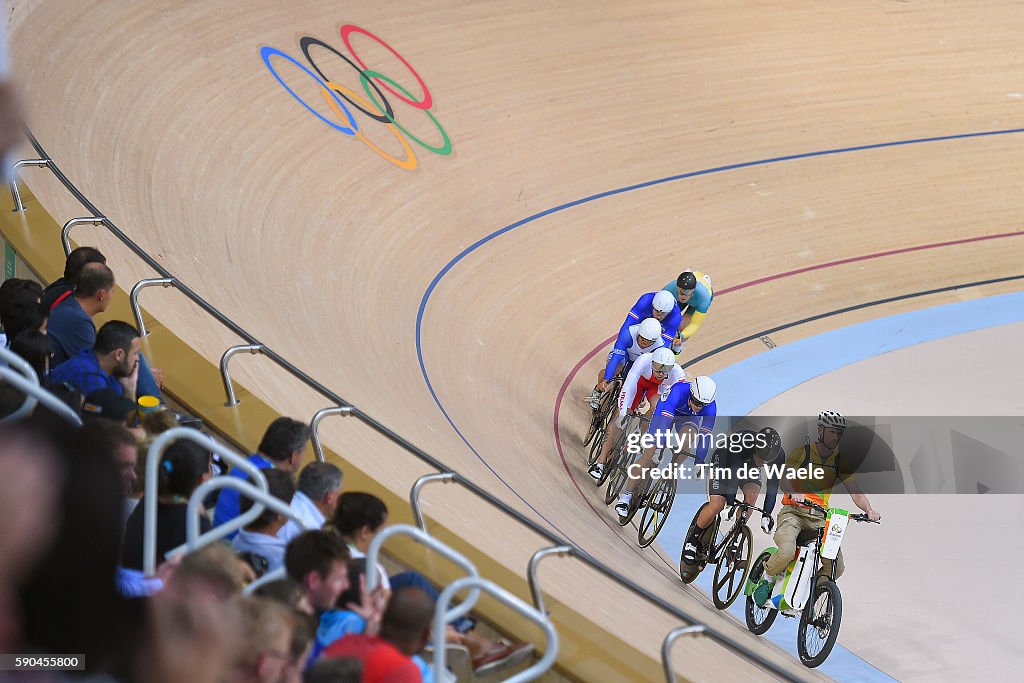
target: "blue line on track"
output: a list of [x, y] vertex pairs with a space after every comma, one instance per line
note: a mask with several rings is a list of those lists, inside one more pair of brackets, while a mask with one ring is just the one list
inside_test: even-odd
[[580, 205], [620, 194], [681, 180], [751, 167], [811, 158], [918, 144], [933, 143], [1024, 133], [1024, 128], [1008, 129], [919, 138], [831, 149], [781, 156], [714, 167], [670, 176], [610, 190], [558, 205], [527, 217], [489, 234], [470, 245], [447, 263], [432, 279], [421, 300], [416, 319], [416, 350], [422, 376], [434, 401], [448, 422], [481, 463], [491, 471], [512, 493], [560, 534], [570, 540], [567, 536], [512, 487], [472, 445], [457, 426], [438, 397], [425, 366], [422, 349], [422, 322], [429, 299], [439, 283], [450, 270], [464, 258], [482, 246], [504, 234], [545, 217]]

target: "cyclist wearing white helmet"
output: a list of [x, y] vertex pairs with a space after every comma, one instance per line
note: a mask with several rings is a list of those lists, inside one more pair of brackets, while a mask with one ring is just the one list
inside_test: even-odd
[[610, 422], [598, 460], [589, 468], [589, 474], [596, 480], [600, 480], [613, 445], [617, 441], [628, 414], [637, 412], [644, 399], [648, 401], [649, 407], [646, 413], [650, 417], [656, 405], [655, 397], [665, 398], [675, 383], [685, 379], [685, 372], [676, 362], [676, 357], [669, 348], [661, 347], [652, 352], [641, 355], [632, 366], [623, 384], [618, 399], [619, 419]]
[[626, 375], [635, 360], [644, 353], [652, 352], [665, 345], [662, 335], [662, 326], [656, 318], [648, 318], [637, 324], [622, 328], [607, 360], [606, 367], [598, 373], [598, 381], [592, 394], [588, 399], [593, 409], [599, 410], [601, 397], [608, 385], [620, 370]]
[[674, 339], [673, 346], [677, 353], [681, 350], [682, 344], [694, 335], [708, 314], [714, 294], [710, 276], [694, 269], [687, 268], [680, 274], [675, 282], [671, 282], [665, 285], [664, 289], [670, 292], [676, 298], [682, 314], [680, 327], [680, 331]]
[[[842, 481], [855, 504], [874, 522], [882, 517], [871, 505], [869, 500], [856, 483], [852, 465], [839, 453], [838, 446], [847, 425], [846, 419], [835, 411], [822, 411], [817, 418], [818, 441], [794, 449], [787, 458], [787, 469], [797, 470], [803, 467], [819, 468], [825, 473], [822, 479], [794, 480], [785, 479], [780, 483], [784, 492], [783, 507], [779, 514], [774, 538], [778, 551], [765, 563], [765, 574], [754, 593], [754, 600], [761, 606], [770, 596], [777, 576], [784, 571], [796, 552], [796, 538], [802, 530], [819, 530], [826, 522], [821, 515], [801, 505], [805, 499], [827, 508], [832, 489], [837, 481]], [[836, 579], [843, 574], [845, 566], [841, 549], [835, 561]], [[823, 559], [821, 574], [830, 574], [832, 560]]]
[[[652, 466], [655, 448], [666, 448], [669, 444], [669, 436], [685, 424], [695, 427], [697, 444], [695, 458], [697, 463], [703, 463], [711, 442], [717, 411], [716, 395], [717, 387], [713, 379], [707, 376], [698, 376], [692, 380], [675, 384], [668, 396], [660, 401], [656, 407], [648, 433], [654, 437], [655, 444], [645, 449], [638, 463], [643, 473]], [[615, 506], [616, 512], [622, 517], [627, 517], [633, 492], [638, 480], [631, 477]], [[673, 463], [677, 454], [673, 452]]]
[[682, 319], [682, 312], [680, 307], [676, 302], [675, 295], [671, 292], [663, 290], [656, 292], [650, 292], [641, 296], [629, 311], [620, 331], [625, 328], [647, 318], [653, 317], [661, 323], [665, 346], [670, 347], [680, 327]]

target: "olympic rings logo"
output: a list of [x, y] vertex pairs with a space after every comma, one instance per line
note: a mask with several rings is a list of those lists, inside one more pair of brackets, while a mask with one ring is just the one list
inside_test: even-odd
[[[437, 155], [448, 156], [454, 151], [451, 139], [434, 115], [430, 111], [433, 101], [432, 94], [422, 78], [406, 59], [387, 43], [367, 30], [349, 23], [339, 29], [341, 39], [352, 58], [315, 37], [303, 36], [298, 44], [309, 67], [276, 47], [265, 46], [260, 49], [260, 55], [265, 66], [285, 90], [309, 112], [335, 130], [358, 139], [384, 159], [405, 170], [415, 170], [419, 164], [409, 141]], [[423, 94], [418, 101], [409, 90], [393, 78], [374, 70], [370, 70], [352, 46], [352, 33], [363, 35], [385, 48], [410, 72]], [[321, 95], [337, 120], [325, 116], [303, 99], [284, 80], [271, 62], [272, 57], [285, 61], [298, 68], [318, 85]], [[394, 107], [385, 95], [384, 91], [427, 116], [441, 135], [441, 144], [434, 146], [414, 135], [397, 121]], [[358, 75], [365, 97], [333, 80], [326, 75], [311, 54], [314, 47], [331, 53], [352, 68]], [[403, 157], [397, 157], [386, 152], [364, 135], [353, 114], [352, 108], [374, 121], [385, 125], [399, 142], [403, 150]]]

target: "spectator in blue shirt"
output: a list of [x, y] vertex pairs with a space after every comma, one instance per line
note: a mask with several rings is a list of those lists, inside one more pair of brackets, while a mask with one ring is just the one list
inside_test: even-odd
[[109, 389], [133, 401], [135, 397], [139, 350], [141, 343], [138, 331], [131, 325], [122, 321], [110, 321], [103, 325], [96, 336], [95, 347], [80, 351], [78, 355], [55, 367], [49, 375], [48, 382], [52, 384], [67, 382], [86, 395], [98, 389]]
[[[52, 305], [47, 330], [52, 338], [54, 349], [53, 366], [58, 365], [94, 346], [97, 332], [92, 317], [107, 310], [114, 294], [114, 274], [104, 262], [92, 261], [81, 266], [77, 276], [73, 281], [74, 288], [73, 295], [66, 295]], [[138, 358], [139, 370], [137, 383], [138, 395], [150, 395], [161, 399], [162, 370], [150, 367], [145, 357], [140, 354]]]
[[40, 298], [41, 303], [46, 310], [50, 311], [60, 303], [74, 294], [76, 281], [83, 267], [89, 263], [101, 263], [106, 264], [106, 258], [99, 250], [93, 247], [84, 246], [73, 249], [67, 258], [63, 276], [46, 287], [43, 291]]
[[[256, 453], [247, 458], [249, 463], [260, 469], [276, 468], [294, 474], [298, 471], [304, 457], [311, 431], [307, 424], [287, 417], [279, 417], [269, 425], [263, 436]], [[214, 526], [219, 526], [239, 516], [239, 492], [233, 489], [225, 488], [220, 491], [214, 515]], [[249, 478], [245, 472], [236, 467], [232, 469], [228, 476], [234, 476], [244, 479]], [[226, 538], [233, 539], [234, 533]]]
[[51, 310], [47, 330], [53, 341], [55, 355], [53, 361], [54, 365], [59, 365], [69, 359], [77, 356], [84, 350], [91, 349], [95, 344], [97, 332], [92, 319], [96, 314], [106, 311], [112, 299], [115, 284], [113, 272], [103, 263], [94, 262], [84, 265], [77, 279], [74, 294], [65, 298]]
[[[258, 575], [284, 567], [284, 558], [287, 542], [276, 535], [289, 519], [269, 508], [264, 508], [263, 513], [236, 534], [232, 544], [237, 554], [249, 553], [253, 558], [252, 564]], [[296, 487], [292, 474], [283, 470], [271, 469], [266, 472], [269, 494], [287, 506], [295, 493]], [[247, 512], [255, 502], [247, 496], [240, 501], [240, 514]], [[256, 559], [261, 558], [262, 562]]]

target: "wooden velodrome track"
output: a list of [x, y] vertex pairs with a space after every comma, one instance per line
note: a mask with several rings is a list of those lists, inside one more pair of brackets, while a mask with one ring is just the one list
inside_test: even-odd
[[[269, 0], [143, 3], [16, 0], [9, 15], [12, 55], [32, 130], [76, 185], [131, 237], [188, 285], [286, 358], [447, 464], [651, 590], [776, 661], [796, 662], [713, 609], [700, 593], [679, 586], [673, 561], [635, 547], [634, 533], [621, 533], [586, 482], [579, 439], [588, 415], [583, 406], [598, 361], [573, 368], [616, 329], [636, 295], [659, 287], [689, 264], [712, 274], [718, 294], [709, 318], [684, 353], [690, 358], [763, 328], [889, 296], [1020, 274], [1024, 240], [1011, 234], [1022, 225], [1020, 156], [1024, 74], [1018, 3], [798, 2], [464, 2], [336, 3]], [[259, 58], [261, 46], [275, 48], [304, 64], [300, 40], [311, 35], [351, 58], [338, 28], [349, 23], [382, 38], [417, 71], [421, 84], [393, 54], [359, 30], [345, 34], [359, 59], [422, 101], [429, 88], [432, 113], [453, 144], [450, 156], [413, 144], [417, 168], [402, 168], [302, 108]], [[574, 562], [553, 560], [540, 572], [556, 618], [571, 611], [596, 623], [593, 639], [566, 637], [562, 663], [589, 680], [654, 677], [661, 638], [677, 623]], [[539, 540], [461, 491], [426, 492], [428, 515], [501, 567], [520, 575]], [[327, 446], [401, 497], [425, 467], [365, 429], [335, 418], [320, 430]], [[235, 338], [172, 291], [150, 291], [144, 304], [162, 323], [214, 363]], [[310, 417], [324, 402], [264, 360], [237, 358], [232, 371], [249, 392], [285, 415]], [[872, 615], [849, 611], [840, 641], [898, 679], [929, 676], [900, 647], [898, 614], [884, 625], [891, 646], [880, 646]], [[881, 315], [1019, 289], [1017, 280], [854, 311], [772, 335], [777, 344]], [[757, 672], [719, 646], [693, 639], [677, 644], [677, 668], [694, 680]], [[277, 54], [269, 61], [293, 91], [333, 125], [347, 128], [300, 67]], [[121, 285], [152, 274], [109, 237], [84, 226], [75, 239], [109, 252]], [[25, 181], [59, 224], [82, 210], [42, 171], [29, 171]], [[398, 122], [428, 145], [442, 147], [442, 134], [425, 113], [385, 90]], [[354, 67], [315, 44], [311, 52], [328, 78], [366, 98]], [[397, 135], [353, 109], [360, 134], [387, 154], [407, 159]], [[766, 349], [757, 341], [736, 346], [690, 369], [708, 373]], [[883, 581], [885, 571], [864, 558], [855, 570]]]

